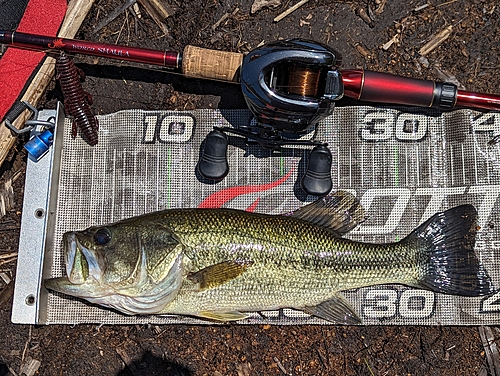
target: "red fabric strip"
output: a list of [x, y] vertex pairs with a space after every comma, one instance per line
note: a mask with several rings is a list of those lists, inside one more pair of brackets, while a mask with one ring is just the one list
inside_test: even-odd
[[[2, 120], [14, 103], [20, 96], [35, 70], [45, 56], [45, 52], [23, 50], [15, 48], [9, 47], [0, 60], [0, 93], [2, 93], [2, 98], [0, 102], [0, 117]], [[66, 0], [30, 0], [19, 25], [16, 31], [52, 36], [56, 36], [57, 33], [66, 13], [67, 5]]]

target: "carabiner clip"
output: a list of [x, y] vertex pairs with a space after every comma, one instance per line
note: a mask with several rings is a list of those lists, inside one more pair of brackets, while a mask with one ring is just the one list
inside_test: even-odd
[[[10, 111], [7, 115], [5, 119], [5, 126], [11, 130], [15, 135], [20, 135], [29, 132], [39, 125], [45, 128], [54, 128], [55, 123], [50, 121], [43, 121], [38, 119], [38, 110], [28, 102], [24, 101], [16, 102]], [[30, 110], [32, 113], [32, 118], [26, 121], [24, 127], [20, 129], [16, 128], [12, 123], [26, 110]]]

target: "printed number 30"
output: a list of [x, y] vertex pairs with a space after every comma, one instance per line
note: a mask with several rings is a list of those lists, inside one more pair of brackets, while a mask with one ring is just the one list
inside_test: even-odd
[[364, 316], [368, 318], [388, 318], [395, 317], [399, 312], [399, 316], [405, 318], [425, 318], [430, 316], [434, 313], [435, 299], [434, 292], [423, 290], [406, 290], [401, 293], [399, 298], [397, 290], [388, 289], [386, 290], [369, 290], [364, 297], [362, 308]]

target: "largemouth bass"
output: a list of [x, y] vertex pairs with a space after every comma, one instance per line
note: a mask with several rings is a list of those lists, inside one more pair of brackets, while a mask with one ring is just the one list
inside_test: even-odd
[[385, 244], [371, 244], [352, 241], [341, 237], [365, 219], [364, 209], [353, 195], [339, 191], [284, 216], [259, 214], [229, 209], [176, 209], [161, 211], [124, 220], [112, 224], [64, 234], [66, 277], [45, 280], [48, 289], [85, 299], [90, 302], [117, 310], [127, 315], [146, 314], [173, 314], [194, 316], [217, 321], [230, 321], [246, 318], [248, 312], [293, 308], [335, 323], [352, 324], [361, 322], [357, 314], [340, 292], [346, 290], [380, 284], [402, 284], [446, 294], [477, 296], [493, 293], [495, 289], [489, 276], [474, 254], [474, 246], [477, 229], [477, 212], [472, 205], [462, 205], [434, 215], [400, 242]]

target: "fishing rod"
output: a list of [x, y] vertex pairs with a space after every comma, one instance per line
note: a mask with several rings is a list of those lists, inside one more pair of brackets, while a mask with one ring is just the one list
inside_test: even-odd
[[[155, 65], [173, 69], [189, 77], [205, 78], [230, 82], [239, 82], [244, 55], [239, 53], [212, 50], [188, 45], [183, 52], [165, 51], [71, 39], [52, 37], [40, 35], [6, 31], [0, 31], [0, 43], [22, 48], [41, 50], [63, 50], [68, 52]], [[363, 101], [449, 109], [464, 107], [493, 110], [500, 110], [500, 95], [472, 92], [458, 89], [453, 84], [410, 78], [380, 72], [346, 69], [340, 71], [345, 96]], [[290, 82], [281, 86], [302, 94], [317, 94], [317, 87], [321, 85], [318, 79], [319, 73], [312, 64], [308, 69], [295, 69], [295, 74], [288, 74]], [[302, 45], [306, 56], [309, 52], [306, 45]]]
[[46, 51], [62, 51], [161, 66], [190, 77], [240, 83], [245, 100], [256, 120], [256, 124], [237, 128], [229, 127], [216, 127], [206, 136], [197, 169], [204, 178], [215, 181], [223, 179], [229, 171], [227, 157], [228, 133], [256, 142], [268, 149], [275, 149], [287, 145], [308, 145], [314, 147], [310, 153], [305, 173], [301, 180], [301, 186], [306, 193], [318, 196], [325, 196], [332, 189], [331, 174], [332, 155], [326, 144], [313, 139], [305, 140], [300, 138], [314, 125], [333, 112], [335, 102], [344, 96], [362, 101], [435, 108], [449, 110], [459, 107], [467, 107], [475, 109], [500, 110], [500, 95], [459, 90], [455, 84], [424, 80], [365, 70], [339, 69], [340, 59], [338, 53], [326, 45], [312, 41], [297, 39], [275, 41], [256, 48], [245, 55], [240, 53], [211, 50], [188, 45], [182, 52], [165, 51], [6, 31], [0, 31], [0, 42], [14, 47]]

